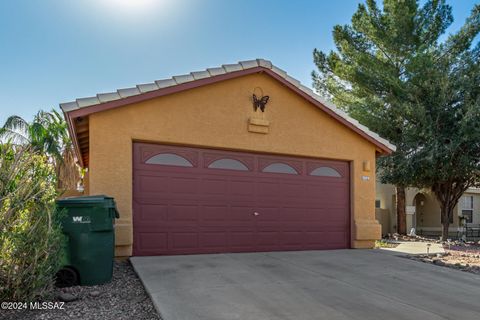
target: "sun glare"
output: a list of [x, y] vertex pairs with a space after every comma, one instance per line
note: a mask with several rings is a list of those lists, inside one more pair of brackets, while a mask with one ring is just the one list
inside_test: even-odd
[[145, 11], [150, 9], [156, 5], [162, 2], [164, 2], [164, 0], [104, 0], [102, 1], [109, 5], [107, 6], [123, 11]]

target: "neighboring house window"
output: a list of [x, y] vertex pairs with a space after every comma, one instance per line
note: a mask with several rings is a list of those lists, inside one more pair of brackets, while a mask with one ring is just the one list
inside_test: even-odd
[[375, 208], [381, 208], [381, 200], [375, 200]]
[[465, 222], [468, 223], [472, 223], [473, 209], [473, 196], [463, 196], [462, 207], [462, 216], [465, 217]]

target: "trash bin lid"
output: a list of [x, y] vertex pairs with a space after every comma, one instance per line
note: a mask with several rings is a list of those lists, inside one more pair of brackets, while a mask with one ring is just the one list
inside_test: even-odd
[[102, 203], [108, 200], [113, 200], [113, 197], [108, 196], [104, 195], [91, 195], [93, 196], [88, 196], [68, 197], [57, 200], [57, 203], [61, 204], [66, 203]]
[[62, 207], [67, 206], [84, 205], [88, 206], [89, 205], [94, 205], [101, 206], [109, 208], [114, 209], [116, 218], [119, 218], [119, 214], [115, 203], [114, 198], [106, 195], [94, 195], [90, 196], [69, 197], [57, 200], [56, 202], [58, 206]]

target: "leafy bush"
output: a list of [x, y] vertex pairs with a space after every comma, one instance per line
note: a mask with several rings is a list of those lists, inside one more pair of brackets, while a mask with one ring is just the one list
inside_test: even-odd
[[398, 246], [398, 244], [396, 243], [390, 242], [383, 239], [379, 240], [376, 240], [375, 243], [375, 247], [376, 249], [381, 248], [394, 248]]
[[55, 209], [55, 200], [57, 196], [55, 171], [47, 157], [34, 152], [26, 147], [15, 147], [8, 143], [0, 145], [0, 301], [30, 301], [48, 296], [52, 291], [55, 273], [58, 269], [61, 258], [61, 244], [63, 240], [60, 225], [61, 213]]

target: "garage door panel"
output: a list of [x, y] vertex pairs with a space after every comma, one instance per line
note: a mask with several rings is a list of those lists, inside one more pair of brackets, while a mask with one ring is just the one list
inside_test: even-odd
[[200, 219], [204, 222], [222, 222], [228, 221], [228, 213], [229, 207], [226, 205], [203, 205], [200, 210], [201, 214], [201, 215]]
[[142, 205], [137, 205], [136, 209], [139, 215], [139, 220], [143, 223], [151, 223], [160, 224], [167, 220], [168, 214], [168, 205], [163, 205], [153, 204], [151, 205], [147, 204]]
[[255, 217], [258, 222], [277, 221], [279, 221], [281, 217], [281, 212], [279, 208], [277, 207], [257, 207], [255, 211], [259, 214]]
[[317, 199], [317, 196], [324, 200], [329, 198], [329, 193], [340, 193], [344, 195], [349, 190], [349, 186], [345, 184], [333, 184], [324, 183], [320, 184], [307, 184], [305, 187], [305, 197], [311, 199]]
[[[140, 146], [148, 146], [148, 155], [134, 155], [133, 193], [134, 255], [141, 255], [264, 251], [330, 249], [349, 247], [350, 231], [349, 180], [348, 163], [277, 156], [258, 155], [237, 152], [214, 151], [207, 149], [177, 147], [135, 143], [135, 150], [141, 150]], [[178, 167], [140, 163], [152, 155], [168, 149], [171, 154], [193, 155], [197, 157], [190, 159], [194, 167]], [[321, 169], [315, 173], [331, 175], [338, 171], [337, 177], [309, 176], [310, 172], [318, 167], [327, 165], [336, 170]], [[276, 170], [288, 170], [280, 164], [287, 164], [295, 169], [296, 174], [272, 172]], [[261, 172], [264, 166], [275, 165], [265, 172]], [[232, 169], [218, 168], [229, 164]], [[221, 159], [239, 160], [244, 166], [233, 161]], [[224, 162], [214, 163], [219, 159]]]
[[169, 187], [171, 193], [185, 193], [189, 194], [198, 192], [198, 185], [199, 183], [197, 178], [175, 177], [171, 179]]
[[285, 231], [281, 233], [281, 241], [282, 245], [287, 246], [301, 246], [305, 240], [304, 234], [303, 232], [299, 230], [300, 231]]
[[164, 176], [153, 176], [139, 175], [135, 178], [137, 179], [139, 188], [139, 192], [162, 193], [169, 192], [170, 177]]
[[323, 214], [326, 218], [327, 221], [338, 224], [346, 223], [347, 222], [347, 218], [344, 213], [347, 208], [324, 208], [323, 210], [322, 208]]
[[198, 207], [195, 205], [170, 205], [168, 208], [168, 221], [176, 222], [179, 221], [193, 221], [197, 222], [198, 220]]
[[343, 231], [329, 231], [325, 233], [328, 235], [325, 240], [326, 243], [331, 244], [337, 244], [339, 245], [344, 243], [345, 241], [346, 236], [345, 231], [341, 230]]
[[255, 211], [254, 207], [250, 206], [231, 206], [230, 210], [229, 211], [229, 221], [238, 222], [238, 221], [247, 222], [253, 222], [253, 221], [255, 217], [254, 213]]
[[319, 222], [321, 223], [325, 221], [325, 208], [318, 206], [319, 207], [314, 207], [306, 208], [306, 212], [305, 221], [309, 223]]
[[303, 184], [299, 183], [282, 183], [280, 196], [285, 199], [292, 198], [299, 200], [301, 200], [306, 197], [305, 196], [305, 187]]
[[304, 206], [308, 208], [312, 208], [314, 209], [319, 208], [328, 209], [326, 208], [335, 209], [339, 209], [344, 210], [348, 209], [349, 205], [345, 201], [341, 199], [338, 201], [328, 200], [324, 200], [320, 198], [321, 199], [313, 199], [307, 200], [304, 202]]
[[345, 212], [347, 208], [326, 208], [318, 207], [316, 208], [310, 208], [306, 209], [305, 220], [312, 223], [320, 223], [341, 224], [348, 220], [345, 216]]
[[199, 246], [198, 232], [169, 232], [169, 247], [174, 250], [180, 249], [181, 250], [195, 251]]
[[253, 247], [254, 245], [254, 241], [255, 237], [254, 232], [248, 231], [233, 231], [229, 233], [228, 242], [228, 243], [230, 247], [239, 249], [243, 248], [248, 249]]
[[273, 181], [266, 181], [260, 182], [260, 181], [256, 183], [255, 188], [255, 194], [261, 198], [266, 198], [271, 197], [278, 198], [279, 190], [279, 186], [277, 182]]
[[254, 195], [254, 187], [253, 189], [254, 183], [251, 181], [244, 181], [235, 179], [231, 179], [229, 183], [230, 191], [229, 189], [229, 194], [235, 197], [250, 196]]
[[139, 232], [136, 238], [137, 242], [136, 246], [143, 250], [158, 251], [163, 251], [167, 250], [168, 246], [168, 232]]
[[321, 245], [327, 243], [328, 243], [328, 233], [325, 231], [309, 231], [305, 233], [307, 245]]
[[206, 194], [221, 195], [223, 196], [228, 194], [228, 182], [226, 179], [216, 178], [205, 178], [201, 180], [201, 190]]
[[305, 220], [307, 210], [305, 208], [299, 207], [285, 207], [280, 210], [281, 212], [281, 217], [282, 221], [288, 222], [292, 222], [294, 223], [300, 221], [303, 223]]
[[332, 186], [328, 188], [322, 193], [322, 195], [321, 199], [325, 201], [325, 203], [339, 204], [343, 204], [344, 200], [345, 188]]
[[225, 248], [228, 240], [228, 233], [223, 231], [217, 232], [206, 231], [199, 234], [199, 242], [200, 247], [209, 249], [216, 248]]
[[280, 243], [280, 234], [282, 234], [278, 231], [274, 230], [272, 231], [259, 231], [257, 232], [258, 246], [264, 247], [267, 246], [278, 246]]

